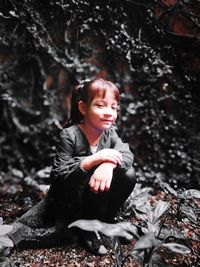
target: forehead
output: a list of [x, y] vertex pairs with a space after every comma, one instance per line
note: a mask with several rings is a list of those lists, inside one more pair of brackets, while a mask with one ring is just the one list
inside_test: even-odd
[[118, 102], [116, 98], [116, 96], [114, 92], [109, 90], [105, 91], [100, 91], [94, 96], [93, 101], [96, 100], [94, 101], [98, 100], [102, 100], [111, 101]]

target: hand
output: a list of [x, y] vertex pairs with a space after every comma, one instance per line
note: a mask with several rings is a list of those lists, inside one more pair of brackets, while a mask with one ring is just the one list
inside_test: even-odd
[[89, 170], [94, 167], [99, 165], [100, 164], [105, 162], [109, 162], [115, 164], [121, 164], [123, 160], [120, 152], [114, 149], [103, 149], [92, 155], [87, 157], [82, 161], [81, 166], [83, 169], [88, 170]]
[[110, 188], [111, 183], [113, 175], [113, 170], [116, 166], [116, 164], [105, 162], [98, 166], [96, 170], [94, 172], [90, 179], [90, 181], [89, 183], [91, 191], [95, 193], [101, 192], [108, 191]]
[[94, 155], [94, 156], [99, 163], [108, 162], [110, 162], [116, 164], [121, 164], [123, 160], [122, 157], [121, 153], [118, 151], [114, 149], [105, 148], [107, 149], [103, 149], [99, 151], [95, 154]]

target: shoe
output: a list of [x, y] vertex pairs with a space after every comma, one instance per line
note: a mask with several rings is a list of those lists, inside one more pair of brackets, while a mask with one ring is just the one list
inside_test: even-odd
[[97, 255], [103, 255], [107, 254], [108, 251], [104, 245], [102, 241], [102, 239], [100, 235], [96, 232], [86, 231], [82, 230], [81, 233], [81, 237], [84, 244], [87, 250], [89, 250], [92, 254]]

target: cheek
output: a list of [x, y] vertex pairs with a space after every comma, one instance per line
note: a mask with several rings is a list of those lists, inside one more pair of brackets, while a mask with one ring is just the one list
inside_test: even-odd
[[114, 113], [114, 114], [113, 116], [115, 121], [117, 118], [117, 113], [118, 112]]
[[98, 110], [93, 110], [90, 114], [94, 119], [96, 117], [97, 118], [102, 116], [102, 112]]

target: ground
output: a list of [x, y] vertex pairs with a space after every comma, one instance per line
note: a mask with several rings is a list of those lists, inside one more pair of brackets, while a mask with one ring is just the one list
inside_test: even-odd
[[[92, 255], [80, 246], [74, 244], [70, 244], [63, 247], [35, 249], [24, 249], [14, 248], [9, 259], [17, 266], [22, 267], [50, 267], [48, 266], [57, 267], [80, 267], [112, 266], [116, 266], [116, 256], [113, 250], [111, 248], [107, 256], [96, 256]], [[9, 224], [13, 222], [32, 206], [40, 200], [44, 196], [41, 192], [33, 190], [33, 188], [25, 188], [19, 184], [13, 187], [9, 184], [3, 184], [0, 190], [0, 217], [3, 217], [4, 224]], [[164, 256], [166, 263], [173, 267], [177, 266], [182, 267], [189, 266], [193, 267], [200, 266], [198, 262], [200, 262], [200, 243], [199, 239], [200, 235], [200, 228], [191, 223], [185, 222], [180, 222], [179, 226], [188, 238], [192, 249], [190, 254], [183, 256], [177, 253], [174, 253], [168, 250], [161, 249], [160, 254]], [[174, 199], [170, 199], [162, 192], [154, 192], [156, 193], [149, 198], [151, 205], [164, 198], [168, 201], [174, 201]], [[134, 247], [135, 241], [133, 240], [130, 244], [121, 246], [125, 255]], [[124, 265], [126, 267], [138, 267], [141, 266], [129, 257]], [[170, 225], [177, 224], [169, 219], [166, 223]], [[196, 200], [195, 203], [200, 209], [200, 200]], [[135, 220], [135, 218], [131, 217], [127, 220], [131, 221]]]

